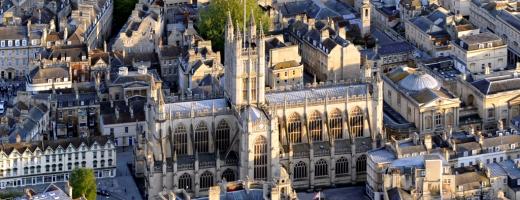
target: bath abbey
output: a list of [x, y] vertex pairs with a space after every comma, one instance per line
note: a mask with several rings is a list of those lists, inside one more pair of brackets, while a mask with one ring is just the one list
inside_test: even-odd
[[[379, 74], [366, 64], [356, 69], [358, 80], [336, 80], [323, 83], [302, 84], [281, 88], [266, 88], [266, 47], [269, 43], [261, 28], [257, 29], [255, 20], [248, 20], [247, 28], [241, 31], [238, 24], [233, 23], [229, 14], [225, 32], [225, 75], [220, 80], [223, 92], [219, 95], [206, 96], [198, 99], [178, 98], [165, 98], [162, 92], [158, 92], [155, 99], [149, 99], [145, 110], [148, 130], [144, 131], [142, 139], [143, 146], [136, 156], [136, 165], [140, 166], [146, 179], [147, 195], [150, 197], [182, 189], [194, 196], [212, 196], [210, 188], [215, 183], [236, 181], [240, 180], [260, 184], [259, 188], [269, 188], [272, 199], [289, 199], [294, 196], [294, 189], [303, 189], [365, 182], [366, 178], [366, 152], [383, 144], [386, 137], [382, 128], [383, 82]], [[349, 45], [347, 41], [337, 37], [335, 41], [336, 45]], [[334, 73], [353, 70], [339, 68]]]

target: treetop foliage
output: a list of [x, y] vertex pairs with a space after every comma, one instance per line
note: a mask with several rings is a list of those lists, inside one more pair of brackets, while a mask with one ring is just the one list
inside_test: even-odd
[[72, 190], [73, 197], [71, 198], [78, 198], [83, 196], [83, 195], [89, 200], [96, 200], [97, 190], [96, 181], [93, 169], [81, 168], [75, 168], [72, 172], [69, 180], [73, 191]]
[[[240, 31], [243, 32], [244, 19], [246, 20], [246, 26], [250, 21], [251, 12], [253, 12], [257, 29], [263, 27], [264, 32], [268, 31], [270, 21], [268, 16], [264, 13], [257, 3], [257, 0], [212, 0], [208, 6], [199, 12], [200, 18], [197, 24], [200, 36], [211, 40], [214, 49], [220, 51], [224, 50], [224, 36], [228, 12], [230, 12], [235, 30], [240, 27]], [[246, 4], [246, 19], [244, 17], [244, 1]]]

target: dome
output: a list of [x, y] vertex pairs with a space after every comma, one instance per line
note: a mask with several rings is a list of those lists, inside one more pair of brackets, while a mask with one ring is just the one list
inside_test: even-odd
[[429, 89], [433, 89], [437, 90], [441, 87], [437, 80], [430, 75], [420, 71], [416, 71], [416, 72], [411, 74], [407, 76], [399, 82], [399, 85], [405, 89], [411, 91], [420, 91], [427, 88]]

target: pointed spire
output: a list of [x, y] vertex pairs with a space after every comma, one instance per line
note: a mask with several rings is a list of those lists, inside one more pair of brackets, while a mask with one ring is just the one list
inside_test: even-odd
[[[237, 28], [236, 31], [236, 35], [234, 36], [238, 39], [241, 39], [241, 33], [239, 28]], [[239, 27], [239, 23], [238, 20], [236, 21], [237, 27]]]
[[228, 14], [226, 23], [228, 31], [231, 31], [231, 34], [234, 28], [232, 20], [231, 13], [232, 12], [228, 11]]
[[250, 27], [254, 27], [252, 26], [256, 27], [256, 23], [253, 10], [251, 10], [250, 19]]
[[251, 10], [249, 25], [249, 33], [248, 37], [251, 39], [255, 38], [256, 36], [256, 24], [253, 10]]
[[260, 25], [259, 29], [258, 33], [259, 32], [258, 36], [261, 38], [265, 37], [264, 36], [264, 34], [263, 25], [261, 21], [260, 20], [259, 27]]

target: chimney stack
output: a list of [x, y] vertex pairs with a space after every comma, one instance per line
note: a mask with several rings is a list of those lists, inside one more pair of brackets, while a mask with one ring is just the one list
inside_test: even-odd
[[115, 115], [116, 119], [119, 119], [119, 109], [117, 106], [115, 109]]

